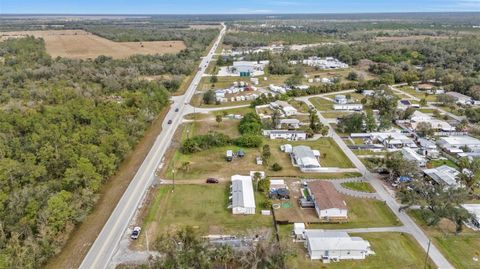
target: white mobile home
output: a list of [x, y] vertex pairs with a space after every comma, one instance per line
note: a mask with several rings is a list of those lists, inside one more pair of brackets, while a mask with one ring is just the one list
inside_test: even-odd
[[255, 214], [255, 209], [256, 209], [253, 189], [252, 176], [233, 175], [231, 178], [232, 183], [231, 188], [231, 197], [230, 195], [231, 202], [230, 206], [233, 214]]
[[371, 247], [369, 242], [359, 237], [351, 237], [345, 232], [341, 232], [317, 230], [307, 230], [304, 231], [306, 240], [305, 245], [311, 260], [321, 260], [327, 263], [331, 261], [336, 261], [352, 259], [355, 260], [361, 260], [366, 258], [366, 256], [373, 254]]
[[284, 139], [292, 141], [305, 140], [307, 135], [304, 131], [286, 130], [263, 130], [263, 135], [273, 140], [276, 139]]

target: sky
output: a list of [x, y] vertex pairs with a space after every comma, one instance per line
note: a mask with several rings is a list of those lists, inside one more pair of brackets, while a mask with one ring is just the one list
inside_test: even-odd
[[0, 0], [0, 14], [260, 14], [283, 13], [353, 13], [398, 12], [433, 12], [456, 11], [480, 11], [480, 0], [350, 0], [173, 0], [56, 0]]

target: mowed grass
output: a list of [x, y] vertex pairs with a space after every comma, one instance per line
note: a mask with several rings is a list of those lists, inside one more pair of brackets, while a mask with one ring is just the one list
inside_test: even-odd
[[261, 193], [256, 193], [257, 214], [253, 215], [232, 215], [231, 210], [227, 208], [229, 196], [229, 184], [182, 185], [178, 184], [172, 193], [172, 185], [164, 185], [159, 187], [150, 205], [144, 220], [144, 227], [152, 238], [167, 232], [171, 232], [188, 225], [198, 230], [200, 234], [246, 234], [256, 229], [268, 229], [273, 227], [273, 220], [271, 216], [264, 216], [259, 213], [266, 198]]
[[435, 244], [448, 260], [458, 269], [463, 269], [480, 268], [480, 261], [473, 261], [474, 257], [480, 258], [480, 233], [467, 228], [457, 235], [451, 232], [445, 231], [437, 227], [429, 226], [423, 220], [418, 210], [410, 210], [409, 213], [413, 218], [429, 236], [432, 240], [433, 244]]
[[[329, 179], [334, 178], [357, 177], [359, 173], [301, 173], [299, 169], [293, 166], [289, 154], [285, 153], [280, 150], [280, 145], [288, 143], [294, 146], [299, 145], [305, 145], [309, 146], [313, 149], [319, 150], [321, 154], [320, 164], [325, 167], [353, 168], [353, 165], [345, 154], [340, 149], [333, 139], [329, 138], [321, 138], [315, 141], [298, 141], [294, 142], [290, 141], [264, 139], [264, 143], [270, 145], [272, 155], [268, 163], [264, 165], [257, 165], [255, 161], [256, 156], [260, 156], [262, 151], [258, 148], [244, 148], [246, 156], [242, 158], [236, 158], [231, 162], [225, 161], [225, 155], [227, 150], [237, 151], [241, 148], [233, 145], [215, 148], [192, 154], [182, 154], [178, 149], [180, 145], [178, 145], [173, 156], [160, 176], [162, 178], [169, 179], [173, 178], [172, 170], [175, 170], [175, 178], [188, 180], [195, 179], [204, 179], [208, 177], [215, 177], [220, 179], [229, 180], [232, 174], [249, 174], [249, 172], [258, 170], [267, 171], [269, 176], [290, 177], [317, 178]], [[239, 120], [225, 120], [218, 124], [213, 120], [209, 119], [186, 124], [182, 132], [182, 140], [195, 135], [205, 134], [211, 131], [215, 131], [223, 133], [233, 137], [239, 137], [238, 126]], [[280, 171], [274, 171], [270, 170], [270, 166], [275, 162], [279, 164], [284, 168]], [[187, 167], [183, 167], [185, 163], [189, 163]], [[248, 110], [251, 108], [244, 108]]]
[[[350, 234], [352, 236], [360, 237], [370, 242], [371, 248], [376, 254], [368, 256], [363, 260], [345, 260], [328, 264], [324, 264], [320, 261], [312, 261], [306, 256], [307, 252], [302, 243], [289, 243], [295, 244], [294, 249], [298, 256], [288, 259], [288, 263], [289, 268], [304, 269], [314, 268], [331, 269], [343, 269], [345, 268], [354, 269], [411, 269], [424, 268], [425, 257], [425, 253], [418, 243], [410, 235], [402, 233], [395, 233], [372, 233]], [[432, 269], [436, 267], [429, 258], [426, 268]]]
[[410, 86], [406, 86], [398, 88], [400, 90], [417, 98], [422, 99], [426, 99], [427, 102], [432, 102], [436, 101], [436, 95], [432, 95], [426, 94], [422, 92], [418, 92]]
[[375, 191], [371, 185], [369, 183], [365, 182], [346, 182], [341, 184], [344, 187], [353, 190], [370, 193], [374, 193]]
[[310, 228], [326, 229], [337, 229], [360, 228], [380, 227], [401, 226], [402, 224], [386, 204], [382, 201], [373, 199], [357, 198], [350, 196], [344, 196], [344, 199], [347, 205], [349, 221], [347, 223], [335, 224], [314, 224], [310, 225]]
[[454, 162], [448, 159], [444, 160], [432, 160], [428, 163], [432, 165], [432, 167], [438, 167], [444, 165], [446, 165], [452, 167], [456, 169], [459, 169], [459, 166]]
[[333, 102], [320, 97], [313, 97], [315, 98], [310, 98], [309, 101], [314, 105], [317, 110], [322, 111], [328, 110], [332, 110], [333, 104]]

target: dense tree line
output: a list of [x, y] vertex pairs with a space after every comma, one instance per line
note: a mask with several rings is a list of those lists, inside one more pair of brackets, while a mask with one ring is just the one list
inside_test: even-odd
[[195, 49], [188, 49], [176, 55], [133, 56], [127, 59], [117, 60], [102, 56], [94, 60], [53, 59], [46, 53], [43, 40], [31, 37], [0, 42], [0, 228], [0, 268], [38, 268], [50, 257], [58, 252], [68, 238], [70, 232], [76, 224], [82, 221], [94, 205], [101, 187], [105, 180], [112, 176], [125, 156], [142, 136], [145, 130], [169, 102], [169, 91], [174, 91], [178, 84], [162, 80], [151, 83], [137, 78], [141, 75], [166, 75], [170, 77], [186, 75], [193, 71], [200, 52]]

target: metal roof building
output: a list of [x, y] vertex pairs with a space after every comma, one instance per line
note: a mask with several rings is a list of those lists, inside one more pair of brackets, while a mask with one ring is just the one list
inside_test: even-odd
[[309, 253], [310, 259], [314, 260], [319, 259], [326, 261], [334, 260], [355, 259], [364, 259], [368, 255], [373, 254], [373, 251], [371, 251], [369, 242], [359, 237], [351, 237], [345, 232], [341, 232], [317, 230], [307, 230], [304, 231], [306, 240], [305, 245]]
[[320, 168], [321, 167], [319, 162], [313, 151], [312, 151], [310, 147], [306, 146], [297, 146], [293, 147], [291, 155], [296, 165], [302, 169]]
[[253, 188], [252, 179], [250, 176], [234, 175], [231, 178], [232, 183], [231, 188], [231, 197], [230, 195], [232, 214], [255, 214], [255, 208], [256, 208]]
[[443, 165], [436, 168], [424, 170], [424, 173], [431, 178], [436, 182], [439, 184], [444, 184], [450, 186], [457, 186], [458, 184], [456, 178], [460, 173], [460, 172], [455, 169], [451, 167], [446, 165]]

